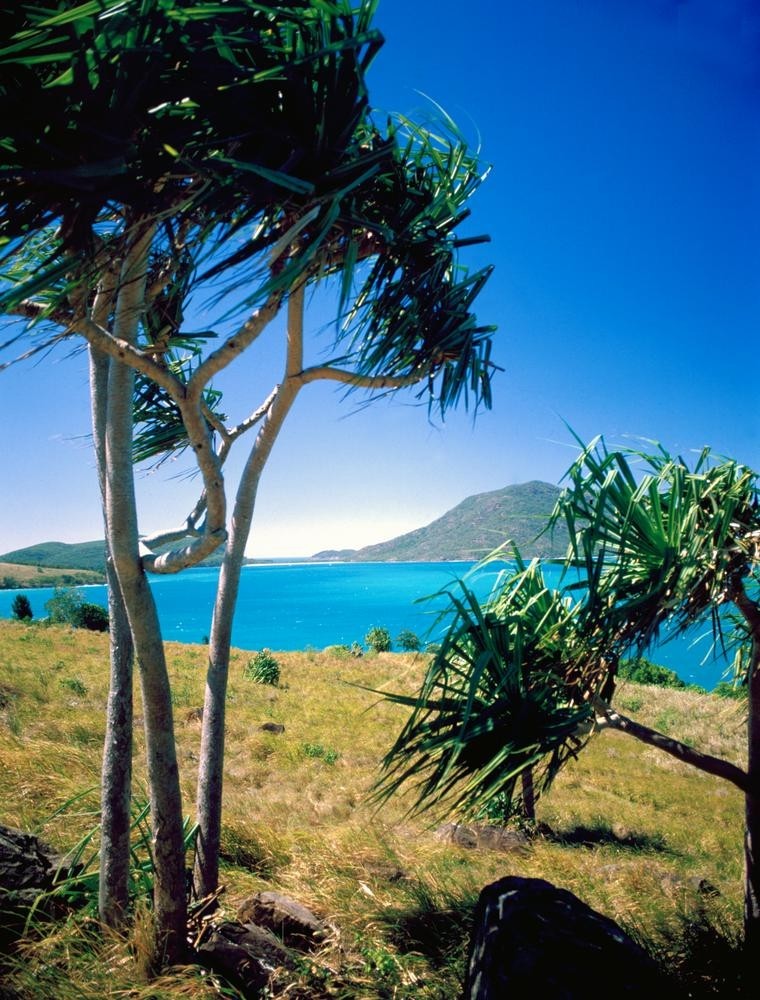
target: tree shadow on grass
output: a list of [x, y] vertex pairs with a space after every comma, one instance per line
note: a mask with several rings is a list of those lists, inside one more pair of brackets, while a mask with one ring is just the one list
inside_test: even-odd
[[562, 846], [580, 846], [584, 847], [611, 846], [637, 851], [665, 854], [672, 856], [676, 854], [661, 834], [648, 834], [634, 831], [616, 830], [608, 824], [602, 822], [591, 825], [578, 825], [567, 829], [553, 830], [546, 828], [541, 831], [544, 839]]
[[434, 968], [457, 965], [463, 970], [472, 925], [473, 915], [479, 894], [478, 890], [457, 895], [433, 890], [422, 882], [408, 885], [409, 899], [408, 905], [385, 910], [378, 915], [382, 923], [386, 925], [389, 940], [402, 953], [414, 953], [424, 956]]
[[703, 914], [694, 919], [688, 920], [684, 917], [681, 924], [660, 947], [652, 952], [654, 958], [677, 980], [685, 996], [693, 1000], [706, 1000], [713, 997], [730, 998], [750, 995], [742, 990], [743, 962], [741, 944], [731, 933], [715, 923], [707, 915]]

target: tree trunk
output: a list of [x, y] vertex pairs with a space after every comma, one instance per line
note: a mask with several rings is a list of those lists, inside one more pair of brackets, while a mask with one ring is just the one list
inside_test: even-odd
[[[109, 367], [106, 448], [106, 507], [107, 539], [127, 613], [139, 665], [145, 733], [153, 842], [155, 939], [153, 960], [156, 967], [181, 960], [186, 950], [187, 923], [182, 812], [170, 690], [163, 643], [154, 599], [140, 560], [132, 459], [132, 410], [134, 371], [114, 358]], [[116, 336], [134, 344], [143, 305], [149, 237], [139, 237], [122, 270], [114, 331]]]
[[245, 550], [249, 535], [260, 476], [275, 440], [301, 386], [297, 380], [284, 381], [258, 434], [242, 475], [236, 498], [229, 535], [220, 574], [211, 627], [197, 792], [197, 813], [198, 829], [194, 873], [194, 892], [199, 899], [214, 893], [218, 886], [218, 871], [221, 836], [225, 708], [233, 620]]
[[700, 770], [731, 782], [745, 794], [749, 792], [749, 774], [730, 762], [699, 751], [681, 742], [633, 720], [614, 710], [597, 697], [594, 702], [594, 707], [597, 714], [596, 723], [597, 729], [612, 728], [625, 733], [678, 759]]
[[749, 786], [745, 801], [745, 842], [744, 846], [745, 866], [744, 920], [744, 993], [748, 996], [757, 996], [760, 989], [760, 859], [757, 854], [760, 847], [760, 643], [756, 637], [753, 642], [752, 657], [748, 681], [748, 770]]
[[[128, 906], [130, 851], [133, 698], [132, 694], [133, 672], [133, 645], [127, 616], [109, 548], [106, 541], [106, 567], [109, 609], [110, 677], [102, 768], [101, 793], [101, 832], [99, 890], [99, 916], [104, 925], [114, 928], [122, 926]], [[106, 519], [106, 435], [108, 378], [110, 362], [107, 356], [90, 348], [90, 381], [93, 436], [102, 501], [106, 538], [109, 534]]]
[[[197, 789], [197, 812], [198, 832], [196, 840], [194, 872], [194, 890], [196, 897], [201, 899], [215, 892], [217, 888], [221, 831], [226, 694], [228, 677], [232, 627], [242, 565], [251, 517], [244, 527], [235, 515], [220, 571], [210, 636]], [[249, 504], [252, 517], [256, 491], [255, 485]], [[238, 515], [239, 501], [234, 508]]]
[[533, 777], [533, 769], [529, 768], [521, 773], [521, 792], [523, 815], [528, 822], [535, 824], [536, 819], [535, 808], [535, 791]]
[[133, 701], [132, 696], [133, 672], [133, 644], [126, 613], [110, 555], [107, 560], [110, 647], [110, 680], [102, 770], [101, 799], [101, 836], [99, 892], [99, 917], [106, 926], [117, 928], [123, 923], [128, 904], [130, 852]]

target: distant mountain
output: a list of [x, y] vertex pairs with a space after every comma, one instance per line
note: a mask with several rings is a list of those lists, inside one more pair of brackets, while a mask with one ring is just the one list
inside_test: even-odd
[[[10, 563], [18, 565], [49, 567], [61, 569], [93, 570], [105, 578], [105, 544], [103, 540], [78, 543], [47, 542], [34, 545], [0, 555], [0, 563]], [[202, 566], [216, 566], [221, 564], [224, 550], [220, 550], [203, 561]]]
[[104, 540], [78, 543], [65, 543], [52, 541], [41, 543], [0, 555], [0, 562], [31, 566], [54, 567], [64, 569], [86, 569], [105, 574]]
[[356, 550], [327, 550], [313, 555], [313, 559], [332, 559], [348, 561], [478, 561], [509, 539], [515, 543], [525, 557], [554, 557], [564, 555], [569, 539], [565, 525], [558, 525], [552, 535], [547, 534], [537, 537], [547, 525], [549, 516], [561, 491], [557, 486], [538, 481], [512, 485], [499, 490], [470, 496], [436, 520], [425, 526], [391, 540]]

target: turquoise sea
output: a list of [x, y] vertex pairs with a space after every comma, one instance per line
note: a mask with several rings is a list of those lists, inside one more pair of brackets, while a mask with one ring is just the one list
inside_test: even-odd
[[[233, 644], [244, 649], [295, 650], [361, 642], [371, 625], [387, 627], [393, 638], [406, 628], [428, 643], [437, 640], [443, 626], [436, 619], [449, 602], [440, 592], [456, 587], [457, 580], [468, 574], [468, 583], [481, 598], [486, 598], [498, 575], [498, 566], [475, 569], [468, 563], [293, 563], [254, 564], [244, 567], [233, 633]], [[202, 642], [209, 632], [218, 569], [197, 568], [176, 575], [151, 577], [165, 638], [183, 642]], [[721, 679], [727, 665], [724, 659], [711, 657], [708, 638], [697, 635], [664, 643], [648, 657], [676, 671], [684, 680], [711, 688]], [[52, 595], [51, 588], [0, 591], [0, 617], [10, 617], [12, 600], [19, 591], [28, 595], [36, 619], [45, 616], [45, 603]], [[81, 588], [86, 600], [106, 605], [106, 587], [90, 586]], [[556, 567], [544, 568], [549, 581]]]

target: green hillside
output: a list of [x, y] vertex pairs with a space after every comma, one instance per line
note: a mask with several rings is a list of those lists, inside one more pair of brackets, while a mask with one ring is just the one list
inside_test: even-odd
[[470, 496], [430, 524], [385, 542], [366, 547], [349, 554], [320, 553], [313, 558], [341, 558], [353, 561], [442, 561], [455, 560], [478, 561], [509, 539], [514, 542], [525, 557], [552, 557], [564, 555], [568, 542], [568, 536], [563, 524], [551, 535], [537, 537], [545, 527], [560, 491], [556, 486], [538, 481], [508, 486], [500, 490]]
[[86, 569], [105, 574], [104, 540], [97, 540], [79, 543], [67, 543], [52, 541], [41, 543], [0, 555], [0, 561], [22, 565], [60, 568], [65, 569]]
[[[16, 567], [27, 566], [54, 569], [58, 572], [68, 569], [93, 571], [99, 575], [99, 581], [82, 578], [65, 584], [100, 582], [105, 580], [105, 542], [100, 540], [78, 543], [44, 542], [0, 555], [0, 563], [12, 564]], [[207, 567], [219, 566], [223, 558], [223, 548], [204, 559], [200, 565]], [[51, 582], [43, 583], [36, 581], [39, 586], [53, 586]], [[14, 571], [12, 575], [18, 577], [19, 573]]]

